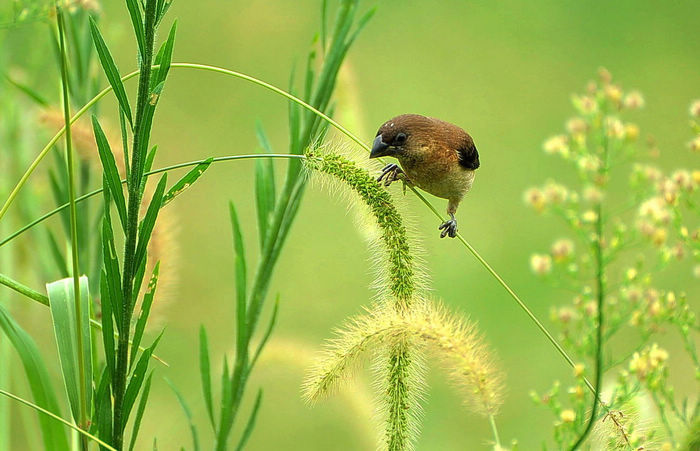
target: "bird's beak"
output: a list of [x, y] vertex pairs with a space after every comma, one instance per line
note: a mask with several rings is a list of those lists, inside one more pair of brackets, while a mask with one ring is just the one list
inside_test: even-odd
[[390, 154], [390, 146], [382, 141], [382, 135], [378, 135], [374, 141], [369, 158], [375, 158], [385, 156]]

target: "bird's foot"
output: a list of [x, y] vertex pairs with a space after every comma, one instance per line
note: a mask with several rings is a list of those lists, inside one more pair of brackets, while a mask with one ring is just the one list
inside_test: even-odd
[[439, 230], [442, 230], [440, 237], [443, 238], [447, 236], [452, 238], [456, 237], [457, 231], [458, 231], [457, 226], [457, 221], [453, 218], [447, 221], [446, 221], [441, 225], [439, 226]]
[[400, 180], [404, 180], [404, 184], [406, 181], [405, 172], [396, 164], [392, 163], [385, 166], [382, 171], [380, 175], [377, 179], [378, 182], [383, 182], [384, 186], [388, 186], [395, 181]]

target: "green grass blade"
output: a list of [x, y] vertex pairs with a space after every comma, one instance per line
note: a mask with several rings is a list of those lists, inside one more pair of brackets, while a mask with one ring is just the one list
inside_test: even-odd
[[111, 378], [109, 370], [106, 366], [103, 371], [94, 395], [95, 403], [94, 409], [93, 426], [90, 432], [96, 430], [99, 437], [107, 439], [111, 438], [111, 429], [112, 419], [111, 412], [112, 408], [111, 401]]
[[262, 249], [264, 245], [268, 227], [275, 204], [275, 189], [273, 164], [269, 159], [265, 160], [256, 160], [255, 185], [259, 235], [260, 247]]
[[168, 378], [164, 378], [166, 382], [170, 387], [176, 396], [181, 407], [184, 412], [189, 424], [193, 442], [193, 447], [194, 451], [198, 451], [200, 450], [197, 430], [193, 422], [191, 411], [180, 391], [176, 387]]
[[263, 349], [270, 337], [275, 324], [276, 324], [279, 306], [279, 295], [276, 299], [271, 318], [265, 333], [254, 354], [250, 364], [250, 368], [253, 368], [259, 357]]
[[246, 321], [247, 309], [246, 301], [247, 293], [247, 273], [243, 240], [240, 225], [234, 204], [230, 201], [229, 205], [231, 222], [234, 241], [235, 261], [236, 297], [236, 310], [237, 326], [236, 330], [237, 336], [236, 342], [238, 355], [244, 352], [247, 341], [248, 334]]
[[132, 127], [133, 127], [132, 115], [128, 99], [118, 70], [110, 52], [93, 18], [91, 16], [89, 20], [91, 32], [99, 58], [106, 76], [118, 100], [119, 105]]
[[[61, 414], [54, 390], [51, 384], [51, 379], [38, 348], [31, 336], [20, 327], [4, 307], [0, 304], [0, 327], [11, 343], [20, 357], [33, 398], [37, 405], [59, 416]], [[39, 415], [39, 424], [45, 449], [58, 450], [69, 450], [69, 444], [65, 432], [61, 426], [44, 415]]]
[[156, 57], [155, 62], [159, 67], [156, 71], [154, 76], [151, 81], [154, 87], [165, 81], [169, 72], [172, 60], [172, 56], [174, 47], [174, 42], [177, 29], [177, 20], [175, 20], [171, 27], [168, 38], [159, 51]]
[[152, 371], [151, 371], [144, 385], [137, 410], [136, 416], [135, 418], [130, 441], [129, 450], [132, 451], [134, 448], [140, 427], [143, 416], [147, 403], [151, 385], [152, 379]]
[[161, 209], [177, 196], [187, 189], [196, 181], [200, 178], [211, 164], [213, 160], [213, 156], [204, 161], [191, 170], [169, 189], [163, 198]]
[[122, 428], [125, 428], [130, 412], [134, 404], [143, 383], [148, 366], [149, 360], [163, 335], [162, 331], [150, 347], [145, 350], [142, 354], [134, 368], [133, 372], [131, 376], [124, 396], [123, 412], [123, 423]]
[[66, 260], [56, 238], [54, 234], [51, 230], [47, 230], [47, 235], [49, 247], [50, 254], [52, 258], [61, 277], [67, 277], [70, 273], [67, 264]]
[[155, 266], [150, 279], [147, 290], [145, 294], [135, 329], [132, 343], [130, 359], [130, 367], [133, 365], [143, 336], [153, 300], [155, 295], [159, 274], [160, 261], [158, 261]]
[[214, 434], [216, 434], [216, 425], [213, 413], [213, 401], [211, 383], [211, 373], [210, 356], [206, 331], [203, 325], [200, 328], [200, 372], [205, 403]]
[[145, 32], [143, 20], [143, 17], [140, 10], [136, 0], [126, 0], [127, 9], [128, 9], [136, 37], [139, 50], [139, 54], [142, 59], [145, 49]]
[[112, 297], [107, 280], [108, 275], [102, 270], [100, 281], [101, 304], [102, 310], [102, 330], [103, 344], [107, 370], [111, 380], [114, 376], [115, 372], [115, 345], [114, 338]]
[[154, 145], [148, 153], [146, 159], [143, 169], [144, 175], [141, 182], [140, 192], [143, 197], [143, 195], [148, 177], [148, 173], [151, 169], [156, 155], [158, 150], [158, 145]]
[[167, 174], [164, 174], [158, 184], [152, 198], [145, 216], [141, 223], [139, 228], [137, 249], [136, 249], [134, 262], [138, 267], [145, 258], [148, 242], [154, 227], [160, 209], [162, 204], [162, 199], [167, 181]]
[[254, 428], [258, 412], [261, 404], [263, 391], [260, 389], [256, 397], [254, 405], [247, 423], [239, 442], [236, 448], [236, 451], [242, 451], [244, 448]]
[[115, 203], [119, 215], [123, 230], [126, 230], [126, 219], [127, 213], [126, 208], [126, 204], [120, 177], [113, 154], [108, 141], [102, 129], [96, 116], [92, 115], [92, 121], [93, 129], [101, 162], [103, 167], [104, 173], [110, 193]]
[[50, 104], [37, 92], [28, 86], [15, 80], [6, 74], [5, 77], [6, 81], [21, 91], [32, 99], [36, 103], [40, 106], [44, 107], [48, 107]]
[[[86, 396], [86, 405], [91, 405], [92, 387], [92, 370], [90, 324], [89, 320], [90, 302], [87, 276], [81, 276], [80, 281], [81, 320], [82, 330], [78, 331], [74, 298], [73, 278], [66, 278], [47, 284], [47, 289], [55, 334], [64, 382], [73, 416], [76, 422], [80, 422], [80, 384], [83, 384]], [[78, 368], [78, 356], [82, 356], [85, 373], [85, 380], [80, 380]], [[83, 350], [78, 350], [77, 337], [78, 332], [83, 336]]]
[[103, 220], [102, 235], [103, 250], [102, 252], [108, 291], [106, 293], [102, 293], [102, 297], [109, 296], [112, 301], [112, 309], [119, 332], [121, 332], [120, 328], [122, 323], [121, 318], [121, 304], [123, 297], [121, 283], [121, 277], [118, 258], [114, 241], [114, 235], [107, 207], [105, 210], [105, 216]]

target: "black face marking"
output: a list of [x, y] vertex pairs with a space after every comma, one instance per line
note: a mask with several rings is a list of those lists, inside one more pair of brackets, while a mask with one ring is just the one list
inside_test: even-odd
[[463, 167], [469, 169], [474, 170], [480, 167], [479, 155], [474, 143], [470, 143], [458, 149], [457, 149], [459, 160], [459, 164]]

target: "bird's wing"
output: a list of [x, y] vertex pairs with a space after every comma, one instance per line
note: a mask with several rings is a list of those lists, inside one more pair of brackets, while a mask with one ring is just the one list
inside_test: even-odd
[[479, 156], [478, 152], [473, 142], [474, 141], [470, 139], [466, 139], [457, 149], [458, 156], [460, 165], [465, 168], [473, 170], [477, 169], [480, 165]]

